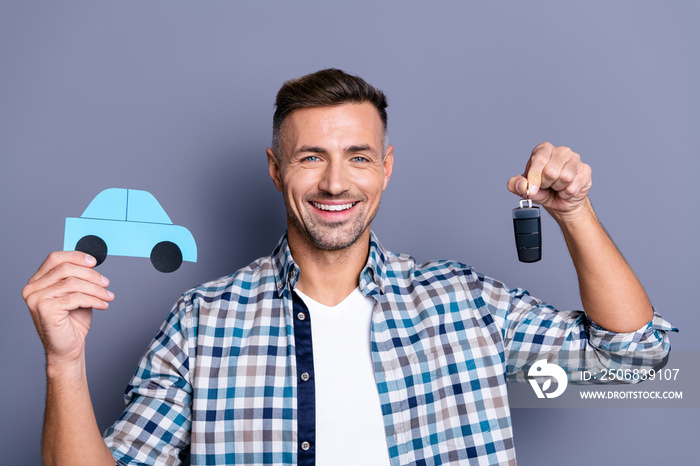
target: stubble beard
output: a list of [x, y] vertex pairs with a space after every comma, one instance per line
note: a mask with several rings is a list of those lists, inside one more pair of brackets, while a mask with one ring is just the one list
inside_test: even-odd
[[287, 205], [287, 213], [297, 230], [306, 236], [315, 247], [321, 250], [328, 251], [335, 251], [347, 248], [354, 244], [365, 232], [370, 226], [378, 210], [378, 205], [376, 210], [370, 214], [369, 222], [365, 222], [365, 216], [358, 216], [347, 222], [331, 223], [319, 223], [314, 221], [309, 214], [305, 215], [304, 222], [301, 222], [292, 212], [289, 205], [285, 202]]

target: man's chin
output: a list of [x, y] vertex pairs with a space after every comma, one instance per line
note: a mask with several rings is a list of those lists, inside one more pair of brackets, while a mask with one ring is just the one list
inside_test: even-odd
[[310, 236], [309, 238], [314, 245], [316, 247], [321, 250], [328, 251], [336, 251], [345, 249], [351, 246], [356, 242], [358, 238], [354, 238], [350, 239], [342, 238], [335, 239], [314, 237]]
[[337, 232], [323, 232], [317, 231], [313, 232], [307, 231], [307, 237], [318, 249], [328, 251], [336, 251], [348, 248], [357, 242], [363, 235], [367, 228], [361, 230], [343, 233]]

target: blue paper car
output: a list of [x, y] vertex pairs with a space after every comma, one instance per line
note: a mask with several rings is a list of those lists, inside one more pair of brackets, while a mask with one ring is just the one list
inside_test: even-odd
[[153, 195], [145, 191], [131, 189], [111, 188], [99, 193], [88, 206], [80, 218], [66, 218], [64, 241], [64, 251], [77, 250], [90, 254], [96, 258], [98, 265], [104, 261], [107, 255], [139, 257], [150, 257], [153, 266], [160, 272], [172, 272], [178, 269], [183, 261], [197, 262], [197, 250], [195, 241], [191, 233], [185, 227], [174, 225]]

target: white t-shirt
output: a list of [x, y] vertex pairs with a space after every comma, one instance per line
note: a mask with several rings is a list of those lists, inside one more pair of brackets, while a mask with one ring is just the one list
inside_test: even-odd
[[330, 307], [317, 302], [297, 290], [296, 291], [309, 309], [311, 324], [315, 380], [316, 408], [316, 463], [321, 466], [357, 465], [358, 461], [365, 465], [377, 466], [390, 464], [379, 398], [375, 380], [371, 355], [370, 331], [374, 299], [364, 296], [357, 287], [352, 293], [336, 306]]

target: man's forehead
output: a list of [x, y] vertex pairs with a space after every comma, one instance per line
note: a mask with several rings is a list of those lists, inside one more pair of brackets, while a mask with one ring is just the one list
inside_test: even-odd
[[334, 106], [318, 107], [311, 107], [293, 110], [282, 123], [281, 132], [282, 139], [296, 144], [301, 139], [329, 136], [340, 137], [344, 136], [353, 137], [361, 137], [368, 140], [363, 143], [372, 143], [371, 139], [381, 140], [383, 136], [383, 129], [381, 120], [378, 110], [371, 103], [365, 102], [361, 103], [351, 103]]
[[303, 120], [307, 122], [311, 122], [315, 121], [320, 123], [330, 121], [336, 119], [344, 120], [351, 119], [368, 124], [377, 124], [381, 125], [381, 118], [377, 109], [370, 102], [363, 102], [359, 103], [346, 103], [332, 106], [312, 107], [307, 107], [293, 110], [287, 116], [284, 121], [295, 120]]

